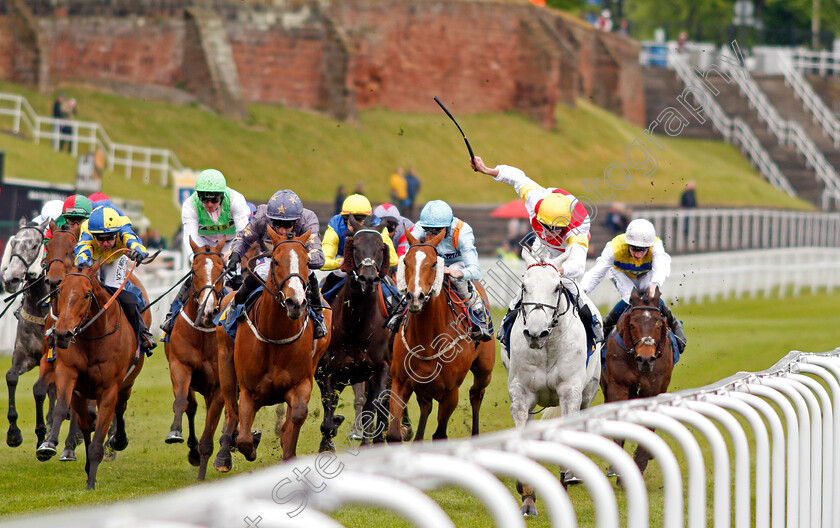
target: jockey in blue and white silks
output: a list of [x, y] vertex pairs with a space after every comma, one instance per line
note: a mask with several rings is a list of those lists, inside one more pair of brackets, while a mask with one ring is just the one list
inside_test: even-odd
[[[594, 290], [607, 273], [622, 298], [604, 319], [604, 333], [607, 337], [629, 305], [630, 297], [634, 288], [648, 292], [649, 296], [653, 297], [656, 287], [661, 287], [670, 274], [670, 257], [666, 251], [662, 242], [656, 235], [654, 225], [646, 219], [636, 219], [629, 223], [625, 233], [617, 236], [606, 244], [594, 267], [585, 273], [582, 282], [582, 287], [587, 294]], [[660, 309], [679, 343], [681, 354], [687, 342], [681, 322], [677, 320], [667, 305], [660, 297]]]
[[[444, 259], [444, 274], [448, 275], [452, 286], [466, 303], [469, 309], [472, 329], [472, 338], [477, 341], [488, 341], [492, 339], [492, 331], [489, 326], [489, 316], [482, 298], [472, 285], [472, 281], [480, 281], [482, 273], [475, 244], [475, 237], [471, 226], [462, 220], [455, 217], [450, 206], [442, 200], [432, 200], [425, 205], [421, 212], [420, 218], [411, 231], [412, 236], [418, 240], [422, 240], [436, 236], [442, 231], [446, 230], [446, 234], [436, 248], [437, 254]], [[401, 322], [400, 311], [385, 324], [394, 332], [398, 330]]]

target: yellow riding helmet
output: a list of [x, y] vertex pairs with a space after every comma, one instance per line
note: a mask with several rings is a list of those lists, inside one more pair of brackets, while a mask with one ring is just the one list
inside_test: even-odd
[[90, 215], [88, 222], [88, 231], [92, 234], [109, 234], [118, 232], [122, 228], [123, 224], [120, 214], [115, 210], [109, 207], [97, 207]]
[[343, 203], [341, 213], [343, 215], [348, 214], [359, 215], [364, 214], [369, 216], [372, 212], [372, 207], [369, 201], [365, 196], [358, 194], [354, 194], [347, 197]]
[[542, 200], [537, 211], [537, 220], [544, 225], [555, 227], [567, 227], [571, 222], [573, 214], [573, 205], [570, 199], [566, 195], [559, 193], [551, 193]]

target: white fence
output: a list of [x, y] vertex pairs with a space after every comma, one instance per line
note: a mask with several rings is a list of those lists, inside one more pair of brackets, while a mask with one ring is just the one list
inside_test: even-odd
[[[672, 256], [671, 275], [665, 284], [663, 298], [671, 302], [682, 304], [720, 299], [761, 296], [765, 298], [793, 295], [825, 289], [831, 291], [840, 287], [840, 247], [810, 248], [805, 247]], [[483, 258], [479, 260], [483, 271], [483, 282], [492, 306], [499, 308], [507, 305], [519, 289], [520, 279], [525, 269], [523, 261], [514, 261]], [[140, 276], [152, 301], [172, 286], [186, 271], [160, 268], [156, 270], [148, 270]], [[13, 307], [0, 321], [0, 354], [12, 354], [17, 322], [11, 314]], [[610, 281], [604, 280], [589, 296], [599, 306], [611, 306], [619, 300]], [[172, 300], [177, 292], [177, 288], [152, 307], [152, 331], [158, 334], [157, 326], [162, 323]], [[589, 259], [588, 266], [594, 265], [594, 259]], [[0, 311], [6, 304], [0, 303]]]
[[[526, 526], [513, 491], [499, 477], [514, 477], [533, 486], [553, 526], [576, 527], [579, 523], [570, 496], [544, 463], [572, 469], [582, 480], [594, 506], [597, 527], [619, 527], [618, 497], [601, 461], [611, 464], [622, 476], [627, 528], [642, 528], [651, 525], [650, 502], [645, 482], [629, 454], [611, 440], [622, 438], [646, 447], [658, 462], [663, 480], [662, 519], [653, 519], [666, 528], [706, 526], [710, 503], [712, 527], [840, 527], [840, 454], [837, 447], [840, 436], [840, 348], [819, 355], [792, 351], [770, 369], [756, 373], [742, 372], [703, 388], [593, 407], [567, 419], [533, 422], [523, 430], [512, 429], [467, 440], [372, 448], [359, 451], [353, 442], [343, 453], [301, 457], [268, 469], [140, 501], [0, 523], [0, 527], [60, 526], [64, 528], [133, 527], [332, 527], [343, 526], [327, 514], [347, 505], [361, 505], [392, 510], [419, 527], [453, 527], [453, 521], [424, 491], [450, 486], [460, 487], [476, 496], [498, 527], [515, 528]], [[672, 439], [673, 448], [662, 437]]]
[[663, 241], [667, 250], [679, 253], [748, 249], [761, 249], [795, 247], [840, 247], [840, 213], [821, 213], [758, 209], [668, 209], [664, 210], [640, 210], [633, 213], [633, 218], [646, 218], [654, 224], [657, 234]]
[[58, 119], [38, 115], [24, 97], [16, 94], [0, 93], [0, 116], [10, 117], [12, 121], [11, 131], [20, 134], [22, 125], [27, 132], [38, 144], [42, 138], [49, 141], [54, 145], [58, 145], [61, 140], [69, 142], [72, 155], [77, 157], [80, 145], [86, 145], [89, 153], [98, 148], [105, 153], [108, 170], [113, 170], [117, 167], [123, 167], [126, 179], [130, 179], [133, 171], [138, 170], [142, 172], [145, 183], [149, 183], [153, 173], [158, 175], [161, 186], [167, 186], [170, 171], [183, 170], [183, 166], [178, 158], [171, 150], [116, 143], [110, 138], [103, 127], [98, 123], [75, 120]]

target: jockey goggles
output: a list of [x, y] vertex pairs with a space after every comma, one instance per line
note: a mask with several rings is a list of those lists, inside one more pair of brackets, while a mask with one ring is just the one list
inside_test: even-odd
[[428, 234], [434, 236], [435, 236], [445, 229], [448, 229], [445, 227], [427, 227], [423, 230]]
[[202, 203], [217, 203], [222, 202], [223, 194], [219, 193], [211, 193], [199, 192], [198, 196]]
[[568, 226], [554, 226], [541, 222], [539, 222], [543, 229], [546, 231], [557, 234], [558, 233], [562, 232]]
[[104, 242], [114, 240], [118, 234], [115, 232], [111, 233], [98, 233], [92, 234], [93, 238], [98, 242]]
[[295, 220], [271, 219], [271, 223], [274, 228], [279, 228], [290, 229], [294, 227], [297, 221]]
[[[366, 214], [354, 214], [351, 216], [353, 216], [357, 222], [362, 223], [364, 222], [368, 215]], [[345, 214], [345, 217], [348, 217], [352, 215]]]
[[628, 245], [629, 250], [636, 253], [645, 252], [650, 248], [647, 247], [642, 247], [638, 246]]

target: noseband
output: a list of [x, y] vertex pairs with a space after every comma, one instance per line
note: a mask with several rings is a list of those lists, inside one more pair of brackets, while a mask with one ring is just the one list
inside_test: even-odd
[[41, 236], [41, 241], [31, 260], [27, 261], [20, 253], [12, 252], [10, 256], [10, 263], [13, 258], [17, 258], [23, 262], [25, 271], [24, 275], [30, 275], [29, 269], [32, 265], [39, 257], [40, 249], [43, 245], [44, 233], [38, 226], [24, 226], [19, 229], [18, 233], [28, 229], [37, 231]]
[[[378, 282], [381, 280], [379, 276], [379, 270], [381, 266], [381, 263], [377, 263], [374, 259], [367, 257], [360, 262], [355, 262], [356, 246], [354, 242], [353, 249], [354, 268], [351, 274], [352, 279], [356, 282], [360, 282], [357, 270], [366, 267], [373, 267], [376, 272], [374, 282]], [[354, 233], [354, 238], [358, 235], [364, 233], [371, 233], [376, 235], [381, 241], [381, 233], [373, 229], [363, 229]]]
[[[221, 309], [222, 297], [222, 291], [217, 291], [216, 287], [221, 280], [223, 289], [224, 285], [223, 281], [225, 274], [223, 269], [218, 278], [212, 284], [207, 284], [196, 290], [195, 287], [195, 280], [192, 281], [193, 299], [197, 307], [198, 313], [203, 312], [204, 302], [199, 302], [202, 292], [207, 289], [210, 289], [217, 294], [216, 309], [217, 312]], [[220, 260], [223, 259], [223, 255], [218, 252], [202, 251], [204, 252], [196, 252], [192, 255], [203, 255], [218, 256]], [[191, 269], [191, 273], [195, 279], [195, 276], [195, 271]]]
[[[91, 284], [91, 290], [84, 295], [88, 298], [88, 306], [84, 316], [80, 319], [79, 324], [75, 327], [71, 333], [71, 341], [75, 341], [75, 338], [78, 336], [88, 340], [95, 340], [103, 338], [116, 332], [120, 327], [119, 321], [116, 326], [110, 331], [100, 336], [89, 338], [85, 338], [79, 335], [95, 322], [98, 317], [105, 311], [101, 308], [94, 292], [95, 287], [92, 279], [87, 274], [72, 272], [68, 272], [65, 276], [81, 276], [86, 278]], [[88, 319], [94, 300], [99, 311], [94, 315]], [[51, 305], [51, 315], [56, 322], [60, 314], [55, 314], [52, 310]], [[121, 310], [123, 306], [117, 303]]]
[[[660, 358], [662, 354], [661, 343], [663, 335], [662, 329], [660, 326], [660, 341], [658, 342], [651, 336], [643, 336], [633, 343], [633, 345], [626, 352], [634, 357], [637, 357], [636, 348], [638, 346], [656, 346], [656, 351], [654, 355], [654, 359]], [[660, 314], [660, 323], [661, 321], [661, 311], [659, 307], [643, 306], [632, 306], [627, 312], [631, 312], [634, 310], [642, 310], [655, 311]]]
[[304, 286], [304, 302], [306, 302], [307, 294], [309, 287], [308, 278], [303, 277], [300, 273], [291, 273], [284, 277], [278, 285], [273, 271], [274, 263], [272, 262], [270, 273], [269, 271], [271, 284], [275, 287], [276, 293], [272, 291], [268, 288], [268, 284], [252, 269], [251, 264], [261, 258], [273, 255], [274, 250], [280, 245], [286, 243], [295, 243], [300, 244], [306, 251], [306, 245], [299, 240], [293, 239], [286, 239], [278, 243], [273, 250], [259, 254], [251, 258], [248, 263], [249, 270], [256, 279], [261, 282], [265, 289], [273, 298], [276, 303], [282, 306], [287, 299], [282, 289], [286, 282], [294, 278], [299, 278], [302, 282]]
[[[521, 310], [523, 322], [527, 327], [527, 314], [532, 313], [538, 309], [543, 310], [548, 309], [552, 310], [551, 322], [549, 328], [549, 333], [559, 323], [559, 319], [569, 311], [573, 304], [570, 299], [565, 309], [560, 313], [560, 299], [568, 293], [561, 280], [559, 287], [557, 301], [555, 305], [533, 302], [526, 302], [523, 300], [519, 305], [524, 308]], [[529, 266], [526, 270], [536, 266], [544, 267], [547, 266], [552, 268], [559, 273], [559, 270], [552, 264], [548, 262], [537, 262]], [[524, 299], [525, 287], [524, 283], [520, 285]], [[533, 306], [533, 308], [526, 313], [525, 306]]]
[[[407, 251], [403, 259], [404, 259], [408, 256], [408, 252], [415, 248], [423, 247], [424, 246], [433, 248], [434, 254], [433, 263], [431, 266], [433, 269], [437, 264], [437, 247], [431, 244], [423, 242], [425, 243], [418, 243], [410, 246]], [[434, 288], [434, 282], [427, 292], [423, 293], [424, 297], [428, 298], [431, 297], [431, 293]]]

